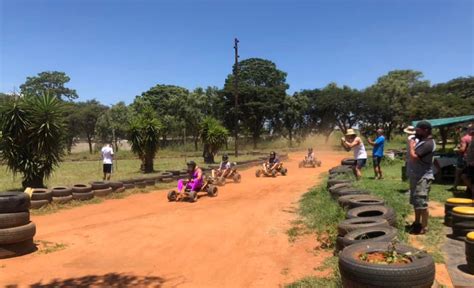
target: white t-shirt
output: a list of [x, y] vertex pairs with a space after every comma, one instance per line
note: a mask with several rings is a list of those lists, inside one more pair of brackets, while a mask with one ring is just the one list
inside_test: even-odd
[[112, 164], [113, 158], [113, 151], [112, 147], [108, 146], [104, 146], [101, 150], [101, 152], [103, 160], [103, 164]]
[[360, 142], [359, 142], [360, 144], [354, 147], [354, 157], [356, 160], [363, 159], [367, 159], [367, 153], [364, 145], [362, 141], [363, 140], [358, 137], [354, 140], [355, 142], [358, 138]]

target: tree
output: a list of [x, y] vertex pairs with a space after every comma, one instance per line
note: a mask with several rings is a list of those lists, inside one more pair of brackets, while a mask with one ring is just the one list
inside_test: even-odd
[[74, 145], [75, 145], [78, 138], [81, 134], [82, 130], [81, 129], [81, 125], [79, 115], [80, 115], [79, 111], [79, 107], [76, 103], [72, 102], [64, 102], [64, 114], [66, 130], [65, 132], [66, 146], [66, 151], [70, 154]]
[[294, 137], [299, 135], [299, 138], [303, 138], [307, 134], [308, 126], [307, 119], [305, 117], [309, 107], [309, 99], [303, 94], [294, 93], [296, 94], [293, 96], [286, 95], [285, 99], [281, 108], [280, 119], [277, 120], [282, 122], [280, 123], [284, 128], [288, 138], [290, 147], [292, 147]]
[[254, 148], [256, 148], [264, 127], [265, 122], [272, 119], [278, 114], [278, 110], [281, 106], [286, 96], [286, 90], [290, 87], [286, 83], [286, 73], [278, 69], [274, 63], [268, 60], [257, 58], [251, 58], [239, 62], [239, 96], [238, 100], [239, 104], [239, 112], [237, 116], [234, 109], [235, 102], [234, 83], [234, 77], [231, 73], [225, 81], [223, 93], [224, 109], [229, 112], [225, 117], [226, 126], [234, 128], [235, 116], [241, 121], [245, 129], [250, 132], [253, 142]]
[[136, 154], [142, 160], [143, 166], [144, 173], [152, 173], [154, 170], [154, 159], [159, 147], [159, 139], [160, 131], [163, 127], [162, 125], [156, 116], [156, 113], [152, 107], [148, 106], [143, 109], [141, 113], [132, 118], [130, 125], [129, 138], [132, 152]]
[[120, 149], [118, 145], [119, 139], [125, 139], [127, 136], [128, 126], [130, 115], [128, 107], [126, 106], [124, 102], [120, 102], [115, 104], [98, 118], [96, 124], [95, 128], [95, 132], [99, 139], [103, 143], [113, 143], [116, 152]]
[[65, 84], [70, 81], [70, 77], [63, 72], [53, 71], [40, 72], [37, 76], [27, 77], [26, 82], [20, 86], [22, 96], [23, 95], [36, 96], [40, 96], [47, 92], [50, 95], [56, 96], [59, 100], [65, 100], [64, 98], [71, 100], [78, 98], [76, 90], [65, 87]]
[[78, 116], [77, 114], [80, 129], [82, 134], [85, 136], [88, 142], [90, 155], [93, 153], [92, 143], [94, 140], [96, 133], [95, 127], [98, 119], [107, 109], [107, 107], [101, 104], [96, 100], [89, 100], [85, 102], [77, 102], [78, 109], [77, 110]]
[[201, 139], [204, 145], [203, 156], [205, 163], [214, 163], [214, 157], [222, 146], [226, 143], [229, 134], [227, 130], [219, 122], [219, 121], [211, 117], [207, 117], [203, 119], [201, 125], [200, 130]]
[[1, 131], [2, 137], [0, 141], [0, 156], [2, 163], [6, 165], [13, 173], [21, 173], [23, 178], [22, 183], [23, 187], [44, 187], [44, 179], [50, 176], [61, 160], [64, 152], [65, 143], [64, 134], [62, 102], [54, 96], [46, 94], [36, 97], [22, 97], [9, 102], [3, 107], [1, 112], [2, 122]]
[[474, 75], [469, 77], [462, 77], [456, 78], [444, 83], [437, 84], [431, 87], [430, 91], [437, 94], [441, 95], [452, 94], [457, 96], [462, 99], [470, 99], [474, 98]]

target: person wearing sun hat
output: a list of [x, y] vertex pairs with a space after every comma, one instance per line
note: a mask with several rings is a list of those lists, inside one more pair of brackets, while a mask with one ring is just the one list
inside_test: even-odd
[[353, 167], [354, 175], [358, 181], [362, 176], [361, 169], [366, 165], [367, 157], [367, 153], [363, 142], [361, 138], [357, 136], [353, 129], [347, 129], [345, 136], [341, 138], [341, 144], [347, 151], [354, 150], [354, 158], [356, 161]]
[[415, 136], [415, 127], [410, 125], [411, 126], [407, 126], [403, 131], [407, 134], [408, 134], [407, 141], [407, 145], [406, 147], [407, 151], [405, 161], [406, 175], [409, 180], [410, 170], [410, 140], [415, 139], [415, 141], [418, 141]]
[[428, 208], [429, 194], [432, 182], [434, 178], [432, 166], [433, 158], [436, 146], [432, 136], [432, 127], [429, 121], [423, 120], [418, 122], [415, 128], [415, 138], [419, 140], [411, 139], [409, 143], [410, 149], [410, 177], [410, 203], [413, 205], [415, 213], [415, 220], [411, 227], [411, 233], [416, 234], [425, 234], [428, 230], [428, 219], [429, 215]]

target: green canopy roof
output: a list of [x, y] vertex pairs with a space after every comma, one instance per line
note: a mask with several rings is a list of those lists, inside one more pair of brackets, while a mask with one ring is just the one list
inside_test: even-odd
[[[432, 119], [427, 120], [432, 126], [433, 127], [448, 126], [463, 123], [470, 122], [474, 122], [474, 115], [468, 115], [464, 116], [446, 118]], [[412, 121], [412, 125], [415, 126], [420, 120], [416, 120], [418, 121]]]

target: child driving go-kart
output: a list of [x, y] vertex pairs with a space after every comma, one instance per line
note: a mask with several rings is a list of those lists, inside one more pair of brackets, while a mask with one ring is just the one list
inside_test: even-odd
[[197, 201], [198, 197], [197, 193], [201, 191], [207, 192], [209, 196], [213, 197], [217, 195], [217, 187], [211, 185], [206, 181], [201, 168], [197, 167], [196, 163], [193, 161], [189, 161], [187, 164], [187, 170], [189, 174], [189, 178], [187, 180], [183, 179], [178, 180], [177, 191], [170, 191], [168, 194], [168, 201], [179, 201], [183, 199], [188, 198], [192, 202]]
[[313, 168], [317, 166], [320, 167], [321, 165], [321, 161], [317, 160], [313, 151], [313, 148], [308, 148], [308, 152], [303, 161], [300, 162], [299, 165], [300, 168], [305, 167], [313, 167]]
[[255, 176], [259, 177], [262, 175], [275, 177], [278, 172], [282, 174], [283, 176], [287, 174], [287, 169], [283, 167], [283, 162], [282, 164], [276, 155], [277, 154], [273, 151], [272, 151], [269, 158], [267, 162], [263, 163], [263, 169], [258, 169]]
[[237, 171], [235, 167], [235, 163], [233, 163], [229, 162], [229, 158], [227, 154], [222, 155], [222, 161], [220, 164], [218, 169], [213, 169], [211, 172], [213, 182], [217, 184], [218, 185], [224, 185], [226, 181], [226, 178], [232, 178], [236, 183], [240, 182], [241, 178], [241, 176]]

